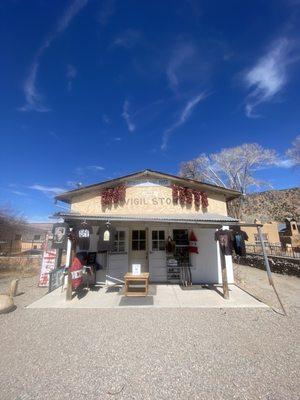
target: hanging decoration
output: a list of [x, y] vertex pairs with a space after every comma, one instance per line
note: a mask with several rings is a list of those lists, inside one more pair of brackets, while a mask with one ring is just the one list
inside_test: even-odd
[[201, 192], [201, 204], [203, 208], [207, 208], [209, 204], [208, 205], [208, 200], [207, 196], [205, 192]]
[[174, 204], [178, 204], [179, 197], [178, 190], [179, 189], [177, 185], [173, 184], [172, 187], [172, 192], [173, 202]]
[[195, 235], [193, 231], [190, 232], [189, 241], [189, 253], [194, 253], [198, 254], [198, 252], [197, 237]]
[[194, 202], [195, 208], [199, 208], [201, 205], [203, 209], [208, 207], [208, 198], [205, 192], [201, 192], [197, 190], [194, 190], [189, 188], [183, 187], [173, 184], [172, 187], [172, 191], [173, 203], [176, 204], [180, 203], [181, 206], [187, 205], [191, 205], [193, 204], [193, 200], [194, 198]]
[[186, 204], [188, 205], [192, 205], [193, 201], [193, 193], [192, 189], [186, 188], [185, 189], [185, 196]]
[[179, 187], [179, 201], [182, 206], [185, 204], [185, 188], [183, 187]]
[[201, 193], [199, 191], [195, 190], [193, 190], [194, 199], [194, 203], [196, 208], [199, 208], [201, 203]]
[[119, 204], [124, 202], [126, 197], [126, 189], [125, 185], [121, 185], [114, 188], [109, 188], [102, 191], [101, 198], [102, 206], [104, 207], [108, 207], [112, 205], [113, 204]]

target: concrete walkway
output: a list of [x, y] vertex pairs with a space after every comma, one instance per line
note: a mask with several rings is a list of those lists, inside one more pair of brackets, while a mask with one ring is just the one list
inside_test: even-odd
[[98, 287], [91, 290], [84, 290], [79, 299], [76, 295], [70, 302], [65, 300], [66, 296], [65, 292], [61, 292], [60, 288], [46, 295], [28, 306], [28, 308], [96, 308], [102, 309], [117, 308], [119, 309], [124, 308], [263, 308], [268, 306], [253, 297], [235, 285], [230, 285], [230, 300], [225, 300], [222, 296], [222, 287], [218, 285], [207, 287], [196, 285], [189, 288], [183, 288], [178, 285], [170, 285], [163, 284], [159, 285], [150, 285], [149, 289], [149, 293], [147, 297], [125, 297], [123, 294], [123, 288], [115, 287]]

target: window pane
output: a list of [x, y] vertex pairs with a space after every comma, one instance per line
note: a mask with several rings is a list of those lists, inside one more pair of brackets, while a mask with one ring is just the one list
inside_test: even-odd
[[118, 247], [117, 242], [115, 242], [113, 248], [113, 252], [117, 252], [118, 251]]
[[141, 240], [145, 240], [146, 234], [145, 230], [141, 230], [140, 233], [140, 238]]
[[152, 240], [157, 240], [158, 239], [157, 236], [157, 231], [152, 231]]
[[153, 241], [152, 244], [152, 250], [158, 250], [158, 242], [157, 241]]
[[164, 241], [160, 241], [159, 244], [159, 250], [165, 250], [165, 242]]
[[161, 240], [165, 240], [165, 231], [159, 231], [159, 239]]
[[138, 232], [140, 231], [134, 230], [132, 232], [132, 240], [137, 240], [138, 238]]
[[138, 247], [138, 243], [140, 243], [136, 240], [133, 240], [132, 243], [132, 250], [138, 250], [139, 248]]
[[143, 250], [147, 249], [146, 248], [146, 242], [144, 241], [140, 241], [140, 248], [138, 249]]
[[125, 242], [120, 242], [119, 245], [119, 250], [120, 252], [124, 252], [125, 250]]
[[124, 242], [125, 238], [125, 231], [119, 231], [119, 238], [120, 242], [122, 239]]

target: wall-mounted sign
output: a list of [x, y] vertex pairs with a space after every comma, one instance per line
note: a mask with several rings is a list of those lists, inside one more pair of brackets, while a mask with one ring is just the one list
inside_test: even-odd
[[171, 197], [144, 197], [140, 196], [142, 197], [128, 197], [125, 202], [126, 205], [130, 205], [137, 206], [141, 205], [142, 206], [150, 206], [148, 205], [156, 206], [171, 205], [173, 201]]

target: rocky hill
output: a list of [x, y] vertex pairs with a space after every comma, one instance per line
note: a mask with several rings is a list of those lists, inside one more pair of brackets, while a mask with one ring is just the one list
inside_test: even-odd
[[286, 217], [294, 217], [298, 220], [300, 220], [300, 188], [290, 188], [292, 189], [277, 190], [273, 190], [257, 193], [250, 194], [245, 196], [242, 209], [243, 219], [248, 222], [252, 222], [256, 218], [260, 219], [262, 222], [273, 221], [283, 222]]

